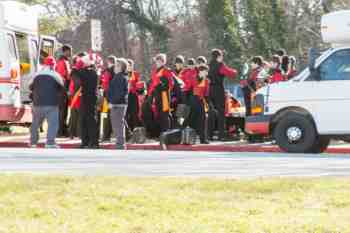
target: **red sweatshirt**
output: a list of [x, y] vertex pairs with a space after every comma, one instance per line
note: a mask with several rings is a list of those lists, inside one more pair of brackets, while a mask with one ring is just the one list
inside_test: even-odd
[[179, 78], [184, 82], [184, 86], [183, 91], [186, 92], [190, 91], [192, 89], [192, 85], [194, 81], [195, 81], [198, 74], [197, 70], [195, 69], [185, 69], [180, 73]]
[[270, 77], [269, 79], [269, 83], [275, 83], [279, 82], [284, 81], [284, 77], [279, 69], [276, 69]]
[[225, 64], [222, 64], [220, 68], [219, 74], [220, 72], [220, 74], [225, 76], [231, 79], [234, 79], [237, 75], [238, 74], [237, 70], [234, 69], [229, 67]]
[[199, 98], [204, 99], [204, 98], [209, 96], [209, 80], [207, 79], [203, 79], [205, 80], [199, 81], [197, 80], [193, 81], [192, 85], [193, 87], [193, 94], [194, 96], [198, 96]]
[[139, 82], [141, 78], [140, 77], [140, 73], [139, 73], [135, 71], [130, 74], [129, 75], [129, 81], [128, 79], [129, 87], [129, 93], [136, 94], [138, 89], [137, 87], [137, 83]]
[[61, 57], [58, 61], [56, 67], [56, 71], [60, 74], [64, 81], [65, 83], [68, 80], [70, 80], [71, 67], [70, 66], [68, 59], [64, 58], [66, 57]]
[[148, 91], [148, 95], [152, 95], [155, 90], [157, 86], [161, 84], [161, 77], [166, 78], [169, 84], [169, 90], [172, 90], [174, 86], [174, 82], [173, 77], [174, 79], [175, 74], [165, 67], [158, 69], [155, 67], [152, 68], [151, 77], [151, 82]]
[[111, 72], [107, 69], [103, 71], [100, 78], [101, 84], [104, 91], [107, 92], [109, 87], [109, 84], [113, 77], [112, 76]]

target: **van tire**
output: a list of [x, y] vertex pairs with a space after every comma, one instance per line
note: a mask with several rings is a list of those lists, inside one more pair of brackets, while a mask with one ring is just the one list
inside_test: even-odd
[[278, 121], [275, 128], [274, 127], [273, 136], [276, 141], [277, 145], [284, 151], [290, 153], [313, 153], [314, 147], [317, 143], [318, 136], [313, 122], [307, 115], [294, 112], [290, 112]]
[[320, 136], [316, 142], [312, 150], [312, 153], [319, 154], [320, 154], [326, 151], [329, 146], [331, 139], [329, 137], [321, 136]]

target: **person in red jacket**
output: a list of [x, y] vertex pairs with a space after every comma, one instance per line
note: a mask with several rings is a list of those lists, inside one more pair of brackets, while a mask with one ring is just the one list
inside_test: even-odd
[[197, 66], [203, 65], [207, 65], [208, 63], [207, 59], [203, 56], [199, 56], [199, 58], [198, 56], [196, 60]]
[[276, 83], [284, 81], [284, 78], [282, 74], [281, 67], [281, 57], [277, 55], [274, 55], [272, 58], [271, 71], [271, 75], [269, 79], [269, 83], [272, 84], [272, 83]]
[[170, 113], [171, 109], [170, 106], [171, 102], [170, 95], [174, 85], [174, 73], [170, 69], [166, 67], [167, 59], [166, 54], [159, 54], [154, 58], [155, 64], [155, 68], [154, 66], [151, 75], [151, 82], [149, 86], [148, 92], [148, 96], [152, 98], [152, 101], [155, 105], [155, 109], [157, 112], [159, 118], [160, 128], [161, 133], [167, 131], [170, 127]]
[[193, 94], [193, 85], [197, 79], [198, 74], [198, 70], [196, 66], [196, 60], [193, 58], [189, 58], [187, 61], [187, 66], [184, 70], [182, 77], [183, 83], [184, 81], [183, 96], [183, 104], [187, 106], [185, 107], [184, 108], [184, 112], [182, 112], [183, 116], [183, 120], [184, 120], [181, 126], [184, 128], [188, 126], [190, 122], [191, 107], [191, 103]]
[[110, 55], [107, 59], [106, 64], [107, 64], [106, 68], [102, 72], [100, 78], [100, 83], [103, 90], [104, 100], [104, 102], [101, 109], [103, 113], [107, 113], [107, 116], [104, 118], [101, 117], [103, 130], [102, 141], [111, 141], [112, 129], [110, 114], [110, 110], [106, 105], [106, 100], [110, 82], [112, 79], [114, 75], [115, 63], [116, 65], [117, 60], [116, 56], [112, 55]]
[[109, 84], [110, 82], [113, 77], [114, 73], [114, 69], [116, 62], [117, 58], [115, 57], [117, 56], [111, 55], [107, 58], [106, 64], [106, 68], [102, 71], [100, 78], [101, 85], [105, 93], [107, 93], [109, 86]]
[[196, 60], [193, 58], [188, 58], [187, 61], [187, 67], [185, 68], [190, 69], [195, 69], [196, 67]]
[[86, 54], [83, 53], [79, 54], [73, 58], [73, 63], [71, 75], [71, 79], [69, 88], [70, 98], [69, 105], [70, 109], [69, 130], [70, 138], [72, 139], [75, 137], [79, 137], [80, 135], [80, 125], [79, 121], [80, 117], [81, 92], [80, 80], [79, 71], [82, 67], [79, 65], [80, 59]]
[[178, 55], [175, 59], [175, 69], [174, 71], [177, 77], [180, 77], [182, 72], [184, 71], [185, 60], [184, 56], [180, 55]]
[[71, 68], [69, 60], [71, 56], [72, 52], [72, 48], [68, 45], [64, 45], [62, 48], [62, 52], [63, 52], [62, 56], [58, 59], [56, 67], [56, 72], [59, 73], [62, 78], [64, 82], [65, 90], [65, 92], [60, 99], [61, 99], [59, 107], [59, 127], [58, 136], [68, 136], [68, 128], [66, 123], [68, 114], [68, 97], [66, 93], [68, 92], [71, 73]]
[[192, 86], [191, 84], [193, 96], [191, 98], [191, 107], [190, 124], [191, 128], [195, 129], [200, 138], [200, 144], [209, 144], [208, 137], [208, 122], [209, 100], [209, 84], [208, 75], [209, 67], [206, 65], [201, 65], [197, 68], [199, 72], [195, 80], [192, 80]]
[[281, 57], [281, 66], [280, 66], [283, 77], [283, 81], [287, 81], [288, 79], [288, 73], [290, 64], [290, 60], [288, 55], [283, 55], [285, 56]]
[[185, 60], [183, 56], [180, 55], [176, 57], [175, 62], [175, 74], [177, 78], [181, 80], [181, 85], [183, 85], [179, 88], [182, 90], [177, 90], [177, 92], [181, 92], [182, 93], [177, 93], [178, 98], [180, 98], [178, 101], [179, 104], [188, 104], [190, 95], [191, 95], [190, 91], [191, 87], [191, 81], [196, 77], [196, 73], [193, 66], [194, 64], [192, 66], [188, 67], [185, 68], [184, 63], [185, 65]]
[[138, 114], [138, 121], [141, 127], [143, 120], [143, 114], [142, 107], [145, 101], [146, 95], [146, 83], [143, 81], [139, 81], [136, 85], [137, 90], [138, 108], [139, 109]]
[[296, 62], [296, 58], [294, 56], [290, 56], [292, 57], [289, 57], [290, 61], [289, 64], [289, 68], [287, 76], [287, 80], [289, 80], [293, 78], [297, 75]]
[[195, 59], [191, 58], [187, 60], [187, 66], [185, 70], [184, 69], [183, 80], [185, 84], [184, 89], [184, 95], [186, 100], [186, 98], [188, 99], [191, 97], [192, 93], [192, 86], [191, 86], [197, 78], [198, 74], [198, 71], [196, 67], [196, 63]]
[[130, 130], [132, 131], [141, 124], [139, 120], [138, 115], [140, 111], [140, 108], [138, 100], [138, 89], [137, 84], [141, 81], [141, 77], [139, 72], [135, 71], [134, 65], [134, 61], [130, 59], [128, 59], [128, 69], [127, 67], [128, 75], [129, 90], [128, 101], [128, 106], [126, 116], [127, 122]]
[[[210, 63], [209, 73], [210, 87], [209, 96], [210, 100], [215, 108], [217, 112], [217, 118], [219, 134], [219, 140], [225, 140], [225, 95], [224, 80], [226, 76], [232, 79], [237, 76], [237, 71], [227, 66], [224, 62], [224, 52], [219, 49], [213, 49], [212, 52], [212, 59]], [[212, 137], [214, 131], [214, 127], [215, 126], [211, 125], [209, 131], [209, 136]]]
[[258, 56], [252, 58], [251, 63], [251, 71], [249, 76], [247, 80], [243, 80], [241, 81], [241, 85], [244, 96], [245, 105], [246, 109], [246, 116], [250, 116], [251, 114], [251, 105], [252, 95], [256, 92], [257, 88], [258, 77], [260, 73], [264, 68], [264, 61], [262, 57]]

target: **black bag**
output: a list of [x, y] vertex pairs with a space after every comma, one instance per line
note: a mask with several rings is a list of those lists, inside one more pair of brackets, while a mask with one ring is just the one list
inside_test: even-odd
[[160, 135], [160, 144], [163, 150], [165, 150], [167, 149], [167, 145], [176, 145], [181, 144], [182, 136], [182, 130], [180, 129], [172, 129], [174, 130], [169, 130], [165, 132]]
[[132, 142], [138, 144], [144, 144], [146, 141], [146, 129], [143, 127], [138, 127], [134, 129], [132, 136]]
[[195, 130], [191, 128], [188, 127], [182, 131], [182, 144], [187, 145], [195, 145], [197, 140], [197, 134]]

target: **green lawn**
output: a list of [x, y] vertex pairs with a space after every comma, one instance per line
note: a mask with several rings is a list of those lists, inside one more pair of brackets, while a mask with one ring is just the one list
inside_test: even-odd
[[264, 232], [289, 233], [320, 232], [324, 233], [339, 232], [350, 232], [350, 179], [331, 178], [319, 179], [278, 179], [256, 180], [190, 179], [162, 178], [124, 178], [102, 177], [63, 177], [29, 176], [0, 176], [0, 233], [106, 233], [218, 233], [235, 232], [260, 233]]

